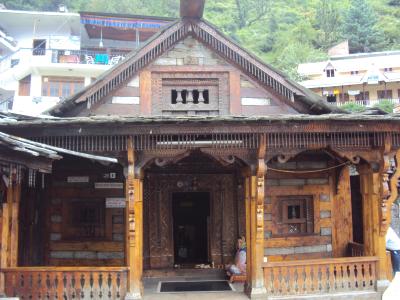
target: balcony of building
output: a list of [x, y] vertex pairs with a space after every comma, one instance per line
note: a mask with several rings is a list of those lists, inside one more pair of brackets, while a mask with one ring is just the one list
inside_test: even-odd
[[344, 101], [340, 101], [330, 102], [328, 101], [329, 104], [334, 105], [340, 107], [352, 104], [359, 106], [367, 107], [368, 108], [377, 106], [380, 104], [384, 103], [388, 103], [393, 105], [396, 106], [400, 104], [400, 99], [398, 98], [391, 98], [389, 99], [366, 99], [356, 100], [350, 101], [352, 100]]

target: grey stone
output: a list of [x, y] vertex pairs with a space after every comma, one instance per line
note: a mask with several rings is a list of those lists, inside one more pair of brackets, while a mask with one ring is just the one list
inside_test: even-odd
[[327, 236], [332, 235], [332, 229], [329, 227], [321, 227], [321, 236]]
[[97, 254], [97, 258], [100, 259], [120, 259], [124, 258], [124, 252], [98, 252]]
[[279, 184], [279, 180], [275, 179], [267, 179], [266, 182], [266, 186], [278, 186]]
[[56, 205], [61, 203], [61, 199], [59, 198], [52, 198], [51, 201], [52, 204]]
[[177, 62], [176, 58], [172, 58], [165, 57], [161, 58], [160, 58], [156, 60], [154, 64], [157, 65], [176, 65], [177, 63]]
[[118, 216], [114, 215], [112, 219], [113, 220], [113, 224], [123, 224], [124, 222], [124, 220], [123, 216]]
[[74, 258], [79, 259], [96, 259], [97, 257], [96, 252], [90, 251], [76, 251], [78, 252], [74, 252]]
[[294, 253], [298, 254], [303, 253], [311, 253], [322, 252], [326, 252], [327, 250], [327, 246], [325, 245], [315, 245], [313, 246], [305, 246], [295, 247], [294, 252]]
[[272, 214], [270, 213], [265, 213], [264, 215], [264, 219], [265, 221], [269, 221], [272, 220]]
[[289, 247], [285, 248], [281, 247], [282, 248], [264, 248], [264, 255], [287, 255], [294, 254], [295, 248], [293, 247]]
[[331, 211], [327, 210], [323, 210], [321, 211], [320, 212], [320, 218], [330, 218], [331, 216]]
[[326, 194], [321, 194], [320, 197], [320, 201], [323, 202], [330, 202], [330, 196]]
[[59, 233], [51, 233], [50, 236], [50, 240], [55, 241], [61, 240], [61, 234]]
[[284, 186], [301, 186], [305, 185], [306, 180], [304, 179], [280, 179], [279, 181], [279, 185]]
[[74, 252], [72, 251], [52, 251], [50, 252], [50, 256], [51, 258], [62, 259], [72, 259], [74, 254]]
[[124, 239], [124, 235], [122, 234], [114, 233], [113, 236], [113, 241], [123, 241]]
[[326, 178], [315, 178], [311, 179], [307, 179], [307, 184], [310, 185], [324, 185], [329, 183], [329, 180]]
[[276, 162], [272, 164], [271, 165], [272, 168], [288, 170], [292, 169], [292, 170], [296, 169], [296, 162], [292, 162], [282, 163]]
[[54, 223], [61, 223], [62, 221], [62, 216], [60, 215], [51, 215], [51, 222]]
[[297, 168], [300, 169], [320, 169], [325, 168], [327, 167], [327, 163], [323, 161], [303, 161], [297, 163]]

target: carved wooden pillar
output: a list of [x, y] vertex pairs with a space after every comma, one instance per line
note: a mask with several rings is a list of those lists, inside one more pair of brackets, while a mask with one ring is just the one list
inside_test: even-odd
[[134, 166], [135, 156], [132, 138], [129, 138], [127, 142], [128, 147], [127, 151], [128, 167], [128, 173], [126, 179], [126, 235], [125, 239], [126, 243], [126, 263], [129, 268], [128, 273], [128, 283], [126, 299], [141, 299], [143, 291], [142, 281], [143, 261], [143, 187], [142, 180], [138, 178], [135, 178], [135, 170]]
[[[248, 197], [246, 192], [246, 202], [250, 201], [250, 205], [246, 204], [246, 216], [249, 220], [250, 225], [246, 219], [246, 225], [249, 225], [250, 237], [248, 243], [250, 246], [248, 260], [247, 264], [250, 264], [249, 275], [247, 290], [251, 298], [260, 296], [266, 294], [266, 291], [264, 281], [263, 266], [262, 268], [264, 257], [264, 204], [265, 164], [266, 144], [265, 139], [265, 135], [260, 135], [260, 143], [257, 156], [257, 162], [255, 175], [251, 176], [246, 184], [250, 191], [250, 200], [247, 199]], [[249, 214], [247, 214], [247, 209], [249, 209]]]
[[[21, 169], [18, 167], [10, 166], [10, 171], [7, 190], [7, 199], [6, 203], [3, 203], [2, 215], [2, 226], [0, 264], [0, 269], [11, 267], [17, 267], [18, 263], [19, 219], [19, 208], [21, 192]], [[4, 274], [0, 274], [0, 295], [4, 294]]]
[[382, 207], [382, 174], [379, 172], [374, 172], [371, 166], [365, 164], [359, 167], [361, 191], [363, 202], [363, 223], [365, 255], [368, 256], [375, 256], [379, 257], [378, 267], [377, 271], [378, 275], [378, 288], [385, 288], [388, 284], [386, 272], [387, 266], [385, 235], [380, 234], [380, 224], [381, 222], [380, 211]]

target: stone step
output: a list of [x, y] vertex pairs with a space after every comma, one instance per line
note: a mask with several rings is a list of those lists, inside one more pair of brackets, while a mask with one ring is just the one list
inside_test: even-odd
[[221, 269], [195, 269], [191, 268], [189, 269], [164, 269], [146, 270], [143, 275], [144, 279], [158, 278], [158, 279], [162, 278], [163, 280], [173, 278], [184, 278], [188, 280], [190, 279], [194, 280], [201, 279], [226, 279], [225, 271]]

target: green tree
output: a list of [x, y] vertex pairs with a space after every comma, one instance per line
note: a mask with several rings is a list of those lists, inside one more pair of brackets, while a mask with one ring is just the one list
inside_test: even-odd
[[319, 41], [319, 45], [325, 49], [327, 49], [337, 42], [338, 42], [340, 34], [340, 28], [341, 24], [339, 7], [338, 6], [338, 2], [329, 0], [320, 0], [319, 4], [316, 11], [316, 26], [320, 33], [318, 43]]
[[371, 7], [366, 0], [351, 0], [351, 4], [348, 10], [344, 21], [343, 32], [343, 37], [349, 40], [350, 51], [353, 53], [377, 51], [383, 47], [384, 39], [382, 31], [377, 28], [377, 18]]
[[262, 18], [267, 14], [270, 4], [270, 0], [235, 0], [237, 14], [237, 18], [239, 29], [244, 27], [249, 26], [256, 22]]

